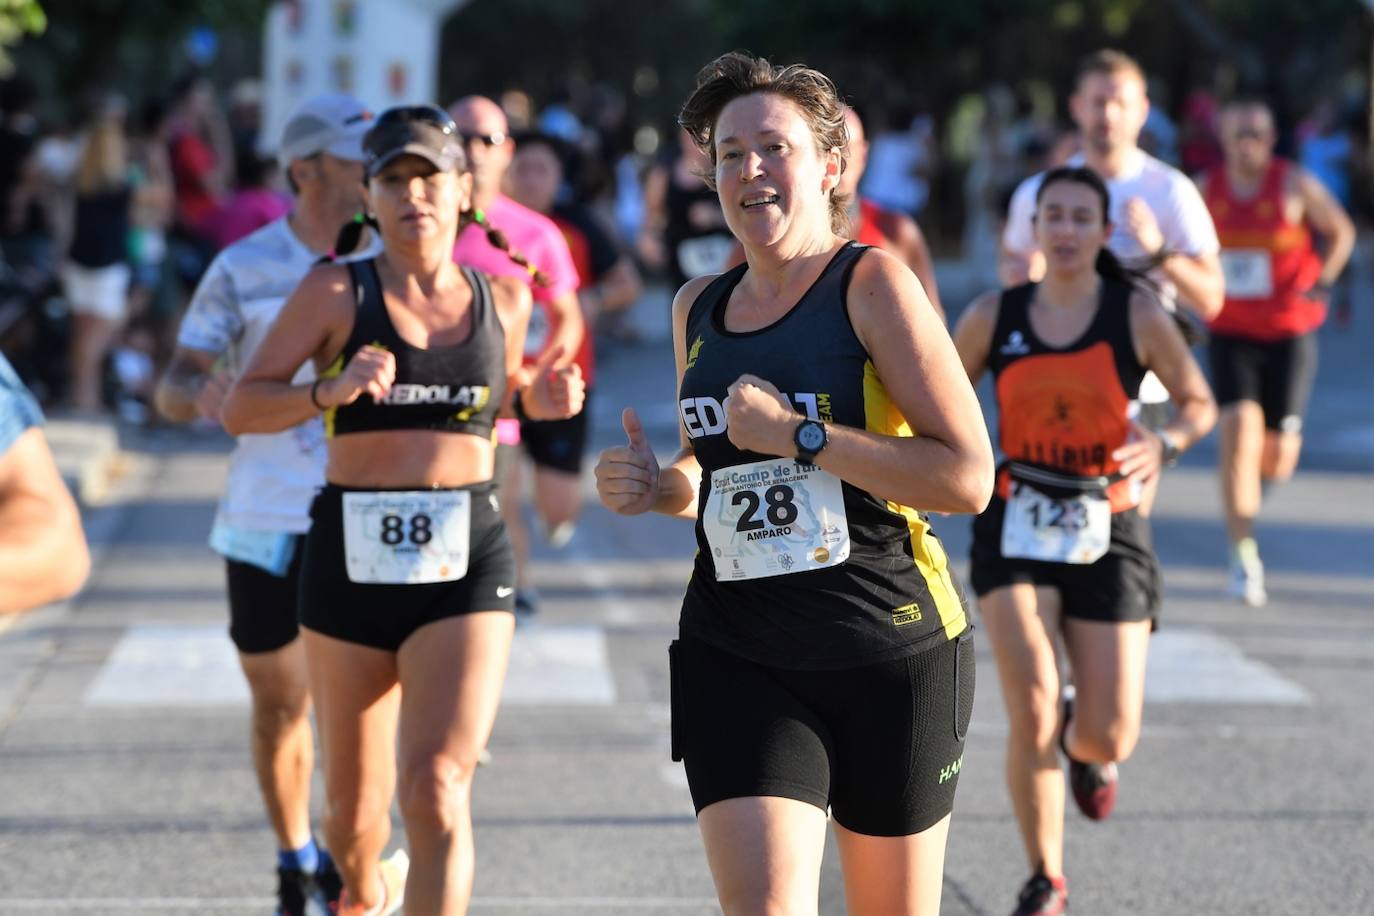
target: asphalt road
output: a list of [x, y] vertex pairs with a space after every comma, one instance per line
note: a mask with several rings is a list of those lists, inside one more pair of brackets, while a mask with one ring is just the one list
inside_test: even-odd
[[[1069, 815], [1066, 856], [1075, 914], [1366, 914], [1374, 912], [1374, 560], [1374, 360], [1374, 321], [1361, 314], [1352, 328], [1324, 332], [1325, 361], [1308, 429], [1310, 450], [1299, 476], [1268, 502], [1259, 541], [1270, 572], [1270, 606], [1254, 611], [1225, 601], [1225, 550], [1208, 444], [1169, 474], [1157, 512], [1156, 538], [1166, 569], [1168, 595], [1162, 629], [1153, 642], [1145, 730], [1137, 753], [1124, 765], [1118, 812], [1102, 825]], [[87, 525], [99, 549], [94, 577], [79, 600], [21, 618], [0, 635], [0, 914], [120, 912], [265, 915], [271, 908], [273, 841], [263, 819], [248, 755], [245, 694], [226, 635], [222, 566], [204, 545], [228, 443], [216, 434], [176, 432], [130, 437], [128, 471], [109, 506], [90, 512]], [[717, 911], [681, 769], [668, 760], [666, 654], [692, 552], [690, 525], [661, 517], [621, 520], [590, 504], [575, 538], [565, 550], [536, 552], [543, 609], [535, 625], [519, 630], [503, 707], [475, 793], [478, 864], [473, 914], [709, 914]], [[944, 914], [1005, 914], [1027, 872], [1001, 777], [1005, 724], [992, 659], [980, 644], [978, 693], [947, 858]], [[619, 407], [636, 404], [662, 453], [674, 447], [671, 359], [658, 312], [641, 316], [651, 342], [605, 353], [594, 411], [596, 448], [619, 440]], [[832, 849], [822, 879], [822, 914], [844, 913], [838, 865]], [[964, 574], [968, 519], [941, 519], [937, 526]]]

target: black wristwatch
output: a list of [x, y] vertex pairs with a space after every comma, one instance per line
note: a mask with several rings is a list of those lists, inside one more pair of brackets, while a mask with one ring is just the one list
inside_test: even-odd
[[817, 455], [828, 445], [828, 433], [824, 424], [817, 420], [803, 419], [794, 430], [794, 442], [797, 448], [796, 460], [803, 464], [813, 464]]
[[1181, 452], [1170, 434], [1163, 427], [1154, 429], [1155, 434], [1160, 438], [1162, 445], [1162, 467], [1175, 467]]

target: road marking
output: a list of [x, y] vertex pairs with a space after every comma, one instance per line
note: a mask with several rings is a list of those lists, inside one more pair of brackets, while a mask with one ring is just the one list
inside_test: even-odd
[[517, 630], [502, 696], [502, 703], [523, 705], [542, 704], [611, 705], [616, 701], [616, 690], [609, 666], [604, 630], [596, 625], [547, 626], [536, 624]]
[[[200, 912], [206, 909], [262, 910], [276, 904], [275, 899], [264, 897], [234, 897], [182, 898], [0, 898], [0, 912], [37, 911], [50, 913], [66, 911], [104, 911], [108, 910]], [[692, 908], [715, 907], [718, 903], [713, 897], [533, 897], [494, 896], [471, 898], [473, 908], [509, 909], [526, 908], [565, 910], [569, 908], [642, 911], [646, 908]]]
[[248, 706], [249, 694], [234, 648], [222, 625], [137, 624], [129, 627], [111, 652], [106, 662], [85, 693], [84, 704], [90, 706]]
[[1201, 629], [1178, 628], [1163, 630], [1151, 637], [1145, 691], [1146, 702], [1159, 703], [1276, 704], [1285, 705], [1310, 705], [1313, 699], [1305, 689], [1280, 675], [1269, 666], [1248, 657], [1232, 642]]
[[[221, 625], [182, 625], [148, 624], [130, 626], [114, 647], [104, 665], [86, 691], [83, 701], [86, 706], [114, 707], [248, 706], [249, 694], [235, 650]], [[516, 705], [551, 704], [612, 705], [617, 697], [608, 662], [604, 631], [594, 626], [535, 626], [516, 632], [502, 701]]]

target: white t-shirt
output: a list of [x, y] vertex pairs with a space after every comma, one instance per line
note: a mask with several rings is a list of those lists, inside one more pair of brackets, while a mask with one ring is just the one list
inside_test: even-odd
[[[1133, 197], [1141, 198], [1154, 213], [1168, 251], [1194, 257], [1219, 252], [1220, 245], [1211, 216], [1196, 185], [1180, 171], [1137, 149], [1129, 158], [1119, 174], [1106, 180], [1110, 201], [1109, 217], [1115, 227], [1107, 247], [1128, 267], [1141, 266], [1149, 255], [1126, 228], [1125, 205]], [[1003, 234], [1003, 247], [1010, 251], [1027, 257], [1037, 249], [1032, 228], [1036, 197], [1044, 172], [1023, 180], [1012, 197]], [[1168, 393], [1151, 372], [1142, 383], [1139, 400], [1146, 403], [1157, 403], [1168, 400]], [[1167, 307], [1174, 308], [1177, 289], [1158, 272], [1154, 276]], [[1080, 167], [1085, 164], [1081, 154], [1070, 159], [1068, 165]]]
[[[268, 332], [285, 301], [319, 258], [291, 230], [286, 217], [272, 222], [219, 252], [202, 278], [184, 316], [178, 336], [179, 346], [225, 355], [229, 369], [237, 375]], [[247, 434], [240, 436], [231, 459], [225, 492], [220, 502], [217, 522], [237, 528], [258, 531], [305, 533], [310, 525], [308, 509], [316, 491], [324, 483], [325, 439], [321, 418], [315, 417], [285, 431], [271, 434]], [[308, 361], [292, 380], [297, 384], [312, 381], [316, 373]], [[373, 243], [347, 260], [372, 257], [380, 251], [380, 239]]]

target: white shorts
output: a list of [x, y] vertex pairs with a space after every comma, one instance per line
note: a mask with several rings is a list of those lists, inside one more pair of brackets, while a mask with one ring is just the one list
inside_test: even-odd
[[73, 313], [91, 315], [111, 321], [119, 321], [126, 317], [127, 296], [131, 274], [129, 265], [122, 263], [96, 268], [90, 268], [68, 261], [62, 265], [61, 278], [65, 296]]

